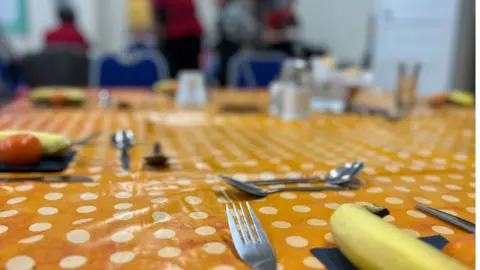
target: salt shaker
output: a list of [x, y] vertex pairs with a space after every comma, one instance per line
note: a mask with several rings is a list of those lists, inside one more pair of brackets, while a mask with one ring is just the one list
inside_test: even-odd
[[280, 115], [283, 120], [300, 120], [309, 118], [311, 113], [311, 70], [306, 61], [296, 58], [294, 66], [293, 79], [290, 87], [285, 87], [282, 92], [281, 97], [281, 110]]

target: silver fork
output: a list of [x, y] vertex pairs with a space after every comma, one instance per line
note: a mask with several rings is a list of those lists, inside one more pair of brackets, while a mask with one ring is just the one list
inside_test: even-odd
[[233, 203], [233, 212], [227, 204], [226, 206], [226, 211], [228, 222], [234, 245], [240, 258], [247, 264], [257, 270], [276, 270], [277, 262], [272, 246], [269, 241], [258, 220], [249, 203], [247, 201], [246, 205], [250, 216], [251, 221], [250, 222], [248, 216], [244, 210], [243, 206], [240, 202], [240, 211]]

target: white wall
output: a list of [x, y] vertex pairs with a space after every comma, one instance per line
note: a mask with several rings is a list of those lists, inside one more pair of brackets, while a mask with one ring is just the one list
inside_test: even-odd
[[297, 15], [300, 21], [302, 29], [301, 37], [302, 41], [311, 44], [326, 45], [332, 55], [336, 58], [342, 60], [349, 60], [358, 63], [360, 62], [364, 52], [366, 44], [367, 32], [369, 15], [373, 12], [375, 0], [298, 0], [297, 7]]

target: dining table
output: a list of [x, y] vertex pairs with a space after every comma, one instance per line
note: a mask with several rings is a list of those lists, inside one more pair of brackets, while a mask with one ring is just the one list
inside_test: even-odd
[[[82, 183], [0, 182], [0, 268], [17, 269], [210, 269], [218, 270], [250, 269], [238, 256], [233, 244], [225, 212], [226, 204], [243, 201], [249, 201], [272, 245], [278, 261], [278, 269], [325, 269], [324, 265], [311, 254], [311, 248], [335, 247], [335, 240], [330, 232], [329, 219], [337, 207], [345, 203], [385, 206], [391, 213], [383, 218], [414, 237], [441, 235], [447, 239], [463, 236], [466, 232], [416, 209], [415, 204], [423, 204], [473, 222], [475, 217], [475, 108], [450, 107], [433, 108], [421, 103], [401, 121], [389, 121], [380, 116], [315, 112], [306, 120], [284, 121], [278, 116], [269, 114], [269, 97], [267, 91], [218, 91], [210, 93], [208, 106], [201, 108], [178, 108], [172, 96], [139, 89], [112, 89], [113, 102], [129, 102], [128, 108], [102, 106], [94, 89], [88, 90], [86, 103], [78, 107], [35, 107], [27, 97], [20, 97], [0, 109], [0, 129], [31, 130], [62, 134], [75, 141], [99, 130], [102, 134], [89, 144], [74, 147], [78, 154], [65, 171], [51, 174], [0, 174], [0, 178], [54, 175], [91, 177], [94, 181]], [[310, 192], [283, 192], [263, 198], [252, 198], [223, 183], [218, 175], [225, 175], [240, 181], [269, 180], [288, 177], [324, 176], [332, 169], [352, 161], [363, 161], [365, 166], [358, 178], [364, 184], [357, 190]], [[136, 136], [136, 144], [130, 148], [130, 170], [122, 169], [119, 151], [111, 145], [111, 135], [119, 129], [131, 129]], [[167, 168], [151, 168], [145, 164], [144, 157], [150, 155], [156, 142], [161, 145], [161, 151], [170, 160]], [[302, 183], [297, 186], [316, 186], [322, 183]]]

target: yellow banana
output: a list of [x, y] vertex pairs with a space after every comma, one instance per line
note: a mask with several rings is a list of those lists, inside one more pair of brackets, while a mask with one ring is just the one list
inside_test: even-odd
[[42, 146], [44, 155], [56, 155], [64, 153], [64, 149], [70, 145], [70, 140], [66, 137], [62, 135], [53, 134], [41, 132], [28, 131], [16, 130], [5, 130], [0, 132], [0, 141], [10, 136], [22, 134], [29, 134], [37, 138], [40, 142]]
[[468, 268], [442, 252], [427, 244], [409, 235], [393, 225], [385, 221], [371, 213], [363, 206], [352, 204], [344, 204], [337, 208], [330, 219], [331, 231], [337, 246], [341, 251], [354, 265], [360, 269], [370, 269], [407, 270], [411, 269], [434, 270], [447, 270], [468, 269]]

